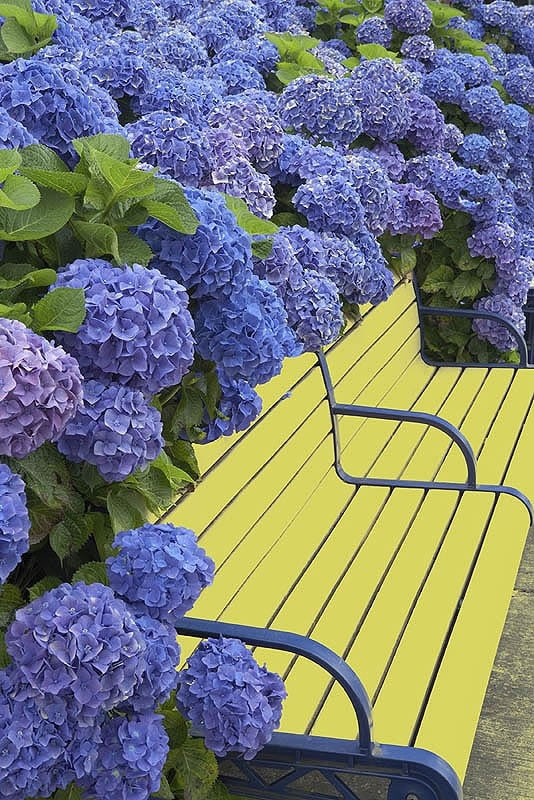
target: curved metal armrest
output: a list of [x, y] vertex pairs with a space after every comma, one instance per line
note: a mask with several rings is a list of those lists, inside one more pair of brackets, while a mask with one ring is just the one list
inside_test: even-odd
[[420, 306], [419, 311], [420, 315], [471, 317], [492, 320], [497, 322], [508, 330], [513, 335], [517, 342], [521, 366], [528, 366], [528, 354], [526, 341], [519, 330], [508, 320], [502, 317], [498, 313], [482, 310]]
[[237, 638], [249, 645], [265, 647], [292, 653], [305, 657], [325, 669], [344, 689], [354, 709], [357, 718], [359, 731], [358, 744], [361, 751], [369, 753], [373, 745], [372, 730], [372, 713], [370, 703], [364, 687], [354, 671], [347, 665], [345, 661], [324, 645], [299, 634], [256, 627], [186, 617], [182, 619], [176, 629], [177, 633], [202, 638], [209, 636], [223, 636]]
[[427, 413], [392, 409], [388, 408], [363, 406], [337, 403], [332, 403], [331, 408], [332, 414], [336, 416], [353, 416], [369, 418], [395, 420], [405, 422], [412, 422], [424, 424], [442, 431], [452, 439], [459, 447], [464, 457], [467, 468], [467, 487], [476, 488], [476, 461], [474, 453], [470, 444], [464, 435], [453, 425], [443, 418]]

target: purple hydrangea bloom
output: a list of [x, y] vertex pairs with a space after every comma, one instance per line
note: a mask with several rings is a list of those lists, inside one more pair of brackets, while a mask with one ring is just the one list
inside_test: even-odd
[[145, 40], [144, 55], [148, 62], [160, 67], [171, 67], [183, 72], [198, 66], [207, 66], [209, 62], [207, 51], [202, 41], [184, 26], [177, 24], [159, 31], [153, 36]]
[[267, 382], [281, 371], [283, 359], [301, 353], [287, 321], [287, 314], [274, 288], [268, 283], [253, 275], [242, 292], [225, 299], [223, 304], [217, 300], [203, 300], [195, 314], [195, 323], [198, 351], [203, 358], [214, 361], [227, 376], [235, 380], [244, 380], [252, 386]]
[[115, 800], [146, 800], [158, 790], [169, 747], [161, 716], [150, 712], [121, 716], [108, 719], [102, 727], [102, 742], [99, 748], [98, 759], [90, 778], [82, 783], [90, 795], [98, 800], [107, 800], [111, 797]]
[[423, 80], [421, 87], [421, 91], [433, 100], [437, 102], [443, 102], [456, 104], [459, 103], [465, 91], [465, 83], [461, 76], [452, 69], [445, 67], [439, 67], [426, 75]]
[[260, 102], [249, 99], [243, 100], [239, 97], [226, 100], [215, 108], [208, 117], [208, 123], [213, 128], [220, 128], [239, 139], [250, 161], [260, 169], [265, 169], [277, 159], [282, 151], [284, 134], [280, 124], [270, 113], [267, 107]]
[[501, 185], [495, 176], [491, 174], [481, 174], [474, 170], [453, 165], [450, 169], [437, 167], [430, 180], [430, 185], [424, 188], [430, 188], [447, 207], [470, 214], [478, 222], [484, 222], [493, 219], [499, 207], [503, 193]]
[[209, 150], [204, 131], [183, 118], [164, 111], [154, 111], [127, 125], [125, 131], [131, 144], [132, 154], [145, 162], [159, 168], [160, 172], [173, 178], [186, 186], [198, 186], [207, 176], [209, 168]]
[[495, 259], [498, 265], [505, 265], [513, 263], [521, 256], [521, 240], [517, 233], [511, 225], [502, 223], [496, 223], [484, 227], [480, 227], [466, 240], [470, 253], [474, 257], [479, 256], [490, 259]]
[[22, 479], [5, 465], [0, 463], [0, 583], [4, 583], [23, 555], [29, 548], [29, 538], [30, 522], [26, 505], [25, 485]]
[[377, 143], [369, 153], [375, 158], [385, 171], [390, 179], [394, 181], [398, 181], [403, 177], [406, 165], [406, 161], [402, 153], [397, 145], [393, 143]]
[[[221, 61], [212, 66], [209, 72], [209, 77], [222, 80], [226, 88], [226, 93], [231, 95], [238, 94], [247, 89], [266, 89], [265, 82], [261, 74], [252, 65], [236, 58], [225, 61]], [[196, 77], [193, 73], [192, 77]]]
[[268, 219], [272, 216], [276, 201], [273, 188], [268, 176], [259, 172], [246, 159], [238, 158], [223, 165], [219, 165], [212, 169], [204, 184], [205, 188], [215, 190], [242, 199], [246, 204], [251, 212], [262, 218]]
[[120, 133], [122, 130], [118, 122], [117, 110], [111, 97], [98, 87], [92, 84], [79, 73], [42, 60], [33, 59], [27, 60], [21, 58], [2, 67], [2, 79], [0, 83], [0, 106], [15, 120], [22, 124], [35, 139], [51, 148], [60, 155], [74, 157], [75, 152], [71, 144], [73, 139], [102, 132]]
[[451, 123], [445, 125], [442, 143], [444, 151], [451, 153], [456, 153], [464, 141], [464, 134], [457, 126]]
[[8, 629], [5, 637], [7, 649], [14, 663], [29, 685], [40, 692], [72, 698], [79, 708], [79, 713], [90, 719], [126, 700], [131, 696], [145, 665], [146, 644], [129, 609], [123, 601], [115, 597], [111, 589], [98, 583], [87, 585], [81, 582], [74, 585], [65, 584], [44, 594], [17, 612], [15, 619]]
[[117, 384], [105, 385], [93, 379], [84, 384], [83, 404], [68, 423], [57, 443], [59, 451], [71, 461], [78, 463], [85, 462], [95, 465], [101, 476], [108, 482], [119, 482], [156, 459], [163, 449], [162, 426], [161, 418], [157, 409], [148, 404], [142, 392]]
[[8, 149], [22, 148], [37, 142], [34, 136], [26, 129], [22, 123], [10, 116], [4, 108], [0, 108], [0, 148], [10, 148]]
[[135, 31], [125, 31], [107, 40], [100, 42], [88, 52], [83, 54], [80, 68], [86, 71], [92, 80], [109, 92], [113, 98], [120, 99], [125, 96], [132, 97], [141, 92], [146, 84], [150, 79], [150, 68], [142, 54], [143, 37]]
[[489, 86], [480, 86], [468, 90], [464, 95], [461, 101], [460, 105], [462, 109], [469, 117], [473, 121], [479, 123], [488, 128], [499, 128], [505, 112], [505, 104], [496, 89]]
[[432, 23], [432, 13], [426, 4], [421, 0], [391, 0], [385, 5], [384, 14], [384, 19], [389, 26], [402, 32], [410, 34], [414, 34], [425, 33], [430, 27]]
[[416, 236], [418, 235], [425, 239], [431, 239], [443, 227], [443, 223], [438, 202], [432, 193], [411, 183], [396, 185], [388, 229], [394, 235], [410, 234]]
[[112, 546], [118, 550], [117, 554], [107, 559], [106, 564], [110, 585], [117, 594], [126, 600], [139, 616], [146, 614], [161, 622], [176, 626], [180, 618], [191, 609], [203, 590], [213, 582], [214, 563], [198, 545], [195, 534], [191, 530], [169, 524], [146, 524], [139, 528], [121, 532], [116, 536]]
[[209, 3], [210, 11], [216, 18], [229, 26], [233, 34], [232, 39], [236, 36], [240, 39], [245, 39], [257, 33], [261, 32], [264, 28], [262, 21], [263, 16], [257, 4], [251, 0], [218, 0], [214, 3]]
[[178, 384], [193, 362], [193, 323], [188, 308], [188, 296], [183, 286], [165, 277], [156, 269], [147, 269], [139, 265], [116, 267], [101, 259], [78, 259], [59, 272], [56, 286], [67, 286], [84, 289], [86, 301], [87, 315], [77, 334], [61, 333], [59, 338], [77, 358], [86, 377], [106, 378], [153, 395], [166, 387]]
[[56, 441], [82, 401], [82, 379], [77, 361], [63, 350], [27, 328], [19, 321], [0, 318], [0, 454], [16, 458], [23, 458], [46, 442]]
[[362, 22], [357, 29], [356, 34], [357, 42], [361, 44], [379, 44], [387, 49], [391, 44], [393, 32], [391, 28], [382, 17], [369, 17]]
[[279, 106], [282, 123], [286, 128], [291, 128], [299, 132], [311, 134], [316, 140], [349, 144], [362, 133], [362, 116], [356, 104], [357, 100], [353, 82], [348, 79], [335, 79], [322, 75], [311, 74], [297, 78], [286, 87], [280, 97]]
[[337, 49], [329, 47], [329, 42], [320, 42], [320, 44], [310, 50], [311, 54], [318, 58], [322, 63], [326, 72], [330, 77], [337, 78], [342, 78], [346, 75], [347, 69], [342, 63], [345, 58]]
[[343, 234], [351, 237], [361, 232], [365, 226], [365, 214], [358, 191], [345, 175], [328, 175], [311, 179], [297, 189], [293, 199], [295, 207], [299, 212], [305, 215], [311, 228], [318, 231]]
[[126, 0], [73, 0], [72, 6], [77, 12], [93, 21], [97, 21], [103, 19], [112, 19], [114, 23], [120, 27], [127, 27], [132, 25], [135, 20], [133, 13], [135, 7]]
[[347, 301], [352, 303], [361, 304], [369, 303], [376, 305], [388, 299], [394, 289], [394, 280], [392, 272], [388, 269], [379, 242], [370, 232], [364, 232], [354, 239], [356, 245], [362, 253], [364, 261], [363, 268], [357, 273], [357, 280], [351, 292], [345, 294]]
[[424, 152], [430, 152], [441, 149], [445, 132], [445, 117], [433, 100], [424, 94], [414, 92], [409, 99], [409, 106], [412, 118], [407, 134], [407, 138], [415, 147]]
[[[483, 310], [495, 313], [512, 323], [522, 335], [526, 326], [524, 313], [521, 308], [509, 297], [501, 293], [495, 293], [477, 301], [474, 307]], [[473, 323], [473, 329], [480, 338], [486, 340], [503, 353], [516, 349], [517, 345], [517, 340], [509, 330], [505, 328], [496, 321], [483, 319], [475, 319]]]
[[347, 158], [350, 175], [350, 182], [357, 189], [360, 201], [364, 210], [364, 219], [366, 227], [374, 234], [379, 235], [385, 231], [388, 223], [392, 201], [392, 184], [384, 170], [374, 158], [365, 158], [358, 155], [352, 155]]
[[208, 152], [210, 167], [216, 168], [236, 159], [243, 158], [247, 159], [247, 151], [245, 141], [224, 128], [205, 128], [203, 132]]
[[345, 298], [351, 297], [358, 283], [360, 274], [365, 266], [364, 254], [355, 243], [346, 237], [329, 234], [321, 234], [321, 241], [324, 251], [324, 258], [318, 265], [322, 274], [329, 278], [336, 286], [340, 294]]
[[[327, 258], [323, 243], [324, 235], [303, 227], [296, 225], [291, 227], [281, 228], [280, 231], [288, 240], [298, 263], [302, 269], [315, 271], [321, 274], [330, 276], [326, 269], [328, 269]], [[293, 262], [290, 269], [294, 268]]]
[[491, 143], [487, 137], [479, 134], [468, 134], [464, 139], [463, 143], [458, 150], [458, 155], [466, 167], [490, 167], [491, 163], [490, 155]]
[[126, 703], [136, 711], [141, 712], [155, 709], [169, 698], [171, 692], [177, 687], [178, 677], [177, 667], [180, 659], [180, 648], [176, 639], [176, 630], [172, 625], [161, 622], [146, 614], [139, 616], [135, 615], [136, 623], [144, 638], [147, 647], [145, 655], [146, 668], [137, 685], [133, 694]]
[[504, 87], [510, 96], [515, 102], [525, 106], [534, 105], [534, 66], [520, 66], [507, 72], [503, 79], [503, 83]]
[[431, 61], [435, 52], [435, 46], [434, 42], [429, 36], [422, 34], [408, 37], [401, 45], [401, 53], [406, 57], [422, 61]]
[[272, 285], [277, 286], [285, 283], [289, 276], [290, 272], [299, 269], [299, 263], [296, 257], [293, 247], [289, 238], [284, 230], [280, 230], [271, 237], [272, 247], [269, 257], [262, 259], [253, 256], [253, 268], [255, 273], [260, 279], [268, 281]]
[[198, 444], [205, 444], [216, 440], [223, 436], [228, 436], [237, 431], [242, 431], [248, 428], [261, 412], [262, 406], [262, 399], [250, 385], [242, 380], [233, 380], [226, 377], [223, 372], [219, 370], [219, 380], [221, 388], [221, 395], [219, 405], [219, 411], [222, 416], [217, 415], [214, 419], [210, 419], [206, 411], [203, 428], [206, 434], [204, 438], [200, 440]]
[[302, 346], [304, 352], [314, 352], [336, 340], [340, 334], [344, 321], [338, 289], [333, 281], [315, 271], [298, 269], [290, 272], [288, 279], [279, 289], [288, 315], [288, 322]]
[[199, 223], [196, 233], [192, 235], [182, 235], [154, 219], [139, 228], [139, 233], [156, 254], [152, 264], [163, 273], [176, 279], [187, 288], [194, 298], [217, 297], [238, 295], [244, 288], [252, 270], [250, 239], [239, 226], [234, 215], [227, 209], [223, 197], [218, 193], [186, 188], [186, 196], [197, 216]]
[[252, 655], [239, 640], [222, 638], [204, 640], [189, 659], [187, 667], [180, 671], [177, 704], [180, 711], [196, 725], [201, 725], [207, 747], [221, 758], [230, 752], [242, 752], [246, 760], [252, 759], [270, 740], [281, 719], [282, 702], [286, 695], [283, 683], [279, 676], [258, 665]]
[[408, 182], [414, 183], [421, 188], [436, 192], [438, 187], [448, 173], [453, 176], [456, 172], [457, 166], [451, 155], [448, 153], [439, 152], [437, 153], [427, 154], [410, 159], [406, 161], [405, 173], [403, 177]]
[[277, 160], [266, 168], [266, 172], [270, 176], [273, 183], [283, 183], [292, 186], [296, 186], [303, 181], [300, 176], [300, 170], [302, 158], [307, 154], [312, 147], [311, 143], [298, 134], [284, 134], [282, 142], [282, 150]]
[[217, 53], [216, 60], [225, 61], [235, 58], [254, 67], [259, 73], [266, 74], [272, 72], [275, 68], [279, 60], [278, 49], [261, 34], [256, 34], [242, 41], [234, 39], [230, 42], [221, 51]]

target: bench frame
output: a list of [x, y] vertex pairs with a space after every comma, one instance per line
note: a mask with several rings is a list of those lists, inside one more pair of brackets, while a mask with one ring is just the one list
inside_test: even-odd
[[[311, 660], [330, 674], [332, 681], [340, 684], [354, 709], [358, 724], [358, 738], [354, 740], [321, 737], [312, 735], [275, 733], [269, 744], [250, 762], [237, 755], [230, 755], [221, 761], [221, 776], [231, 793], [261, 800], [340, 800], [361, 800], [347, 781], [354, 775], [391, 780], [386, 800], [462, 800], [463, 795], [460, 781], [451, 766], [439, 756], [422, 748], [377, 744], [373, 738], [371, 705], [363, 685], [354, 671], [329, 648], [305, 636], [287, 632], [188, 617], [183, 619], [177, 629], [178, 634], [200, 638], [224, 636], [237, 638], [245, 644], [289, 652]], [[530, 501], [518, 490], [509, 486], [478, 484], [476, 478], [476, 459], [468, 440], [456, 427], [441, 417], [420, 412], [337, 403], [325, 354], [318, 352], [317, 356], [326, 389], [332, 425], [335, 471], [342, 481], [355, 486], [452, 490], [460, 492], [481, 492], [512, 495], [525, 505], [534, 525], [534, 512]], [[467, 476], [465, 483], [401, 480], [361, 477], [348, 474], [342, 466], [338, 416], [352, 416], [423, 424], [441, 430], [460, 448], [466, 462]], [[527, 344], [519, 331], [508, 321], [491, 312], [468, 309], [433, 308], [422, 305], [419, 290], [414, 285], [419, 313], [421, 341], [420, 349], [421, 359], [431, 366], [528, 368]], [[520, 364], [448, 364], [431, 362], [423, 355], [424, 317], [429, 316], [465, 316], [491, 319], [508, 328], [518, 341]], [[312, 773], [322, 775], [322, 789], [313, 791], [296, 786], [296, 782]], [[285, 773], [273, 779], [265, 772], [273, 769]], [[332, 786], [332, 791], [325, 792], [324, 785]]]

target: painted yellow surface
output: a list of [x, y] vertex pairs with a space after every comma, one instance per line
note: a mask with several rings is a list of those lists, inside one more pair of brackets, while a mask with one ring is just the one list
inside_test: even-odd
[[[195, 605], [194, 616], [301, 632], [329, 646], [358, 672], [373, 703], [377, 741], [426, 747], [447, 759], [463, 777], [525, 539], [528, 522], [524, 508], [516, 499], [485, 494], [349, 486], [334, 475], [330, 419], [321, 376], [312, 356], [288, 362], [278, 380], [265, 386], [263, 414], [249, 431], [199, 449], [206, 478], [168, 517], [172, 522], [194, 528], [217, 565], [216, 580]], [[412, 287], [402, 284], [389, 302], [372, 311], [329, 350], [328, 358], [338, 401], [423, 411], [441, 415], [464, 431], [477, 457], [480, 483], [509, 483], [534, 497], [531, 455], [534, 450], [534, 370], [431, 368], [420, 360], [418, 322]], [[461, 451], [442, 433], [422, 425], [344, 417], [340, 419], [343, 468], [356, 475], [463, 482], [467, 473]], [[347, 737], [358, 735], [353, 714], [343, 695], [318, 668], [303, 659], [258, 648], [257, 657], [285, 676], [288, 693], [281, 730]], [[184, 658], [194, 649], [195, 641], [183, 639]]]

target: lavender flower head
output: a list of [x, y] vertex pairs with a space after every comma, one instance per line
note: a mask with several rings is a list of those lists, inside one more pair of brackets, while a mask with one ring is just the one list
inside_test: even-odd
[[345, 175], [327, 176], [310, 179], [298, 189], [294, 196], [293, 201], [296, 209], [306, 217], [311, 228], [316, 231], [343, 234], [350, 237], [359, 234], [365, 227], [365, 214], [358, 191]]
[[206, 746], [221, 758], [231, 751], [243, 753], [245, 760], [250, 760], [269, 742], [274, 731], [280, 724], [282, 705], [286, 692], [281, 678], [264, 667], [260, 667], [245, 646], [238, 640], [221, 638], [204, 640], [188, 661], [187, 667], [179, 672], [178, 709], [196, 725], [202, 725]]
[[397, 145], [393, 143], [377, 143], [370, 152], [370, 153], [377, 161], [385, 171], [389, 178], [394, 181], [398, 181], [403, 177], [406, 165], [406, 161], [402, 153]]
[[274, 191], [268, 176], [258, 171], [245, 158], [237, 158], [225, 164], [217, 166], [212, 170], [204, 184], [204, 188], [210, 189], [242, 199], [246, 204], [251, 212], [264, 219], [268, 219], [272, 216], [276, 202]]
[[167, 524], [146, 524], [139, 528], [121, 532], [114, 538], [113, 547], [118, 549], [117, 555], [108, 558], [106, 562], [110, 585], [118, 595], [124, 598], [139, 615], [147, 614], [154, 619], [176, 626], [180, 618], [191, 609], [203, 590], [212, 583], [214, 572], [214, 563], [198, 545], [195, 534], [191, 530]]
[[[512, 323], [520, 334], [524, 333], [526, 326], [525, 317], [521, 308], [514, 301], [504, 294], [495, 293], [477, 301], [474, 307], [483, 310], [495, 313]], [[496, 320], [477, 319], [473, 320], [473, 330], [480, 338], [487, 341], [503, 353], [516, 349], [517, 345], [517, 340], [509, 330], [501, 325]]]
[[218, 193], [187, 188], [186, 195], [200, 221], [195, 235], [183, 235], [154, 220], [148, 222], [137, 231], [150, 246], [156, 255], [151, 264], [166, 275], [177, 280], [187, 288], [193, 298], [236, 296], [242, 291], [252, 272], [252, 257], [249, 237], [239, 226], [235, 217], [227, 208], [223, 197]]
[[34, 136], [26, 129], [22, 123], [10, 116], [4, 108], [0, 108], [0, 148], [10, 148], [8, 149], [22, 148], [37, 142]]
[[213, 128], [220, 128], [230, 133], [241, 142], [249, 160], [261, 170], [265, 169], [277, 159], [282, 152], [283, 142], [283, 131], [279, 123], [263, 103], [250, 99], [243, 100], [239, 97], [226, 100], [215, 108], [208, 117], [208, 123]]
[[214, 419], [210, 419], [206, 411], [203, 428], [206, 436], [198, 442], [204, 444], [217, 440], [222, 436], [228, 436], [238, 431], [242, 431], [248, 428], [261, 412], [262, 406], [262, 399], [250, 385], [242, 380], [234, 380], [226, 377], [223, 371], [219, 370], [218, 375], [221, 388], [221, 395], [219, 405], [219, 412]]
[[385, 22], [392, 28], [408, 34], [416, 34], [425, 33], [430, 27], [432, 23], [432, 13], [426, 4], [421, 0], [391, 0], [385, 4], [384, 15]]
[[90, 380], [84, 384], [83, 404], [67, 425], [57, 443], [59, 451], [71, 461], [77, 463], [86, 462], [94, 465], [106, 482], [120, 482], [158, 457], [164, 447], [161, 418], [157, 409], [148, 404], [142, 392], [117, 384], [104, 385], [98, 381]]
[[165, 277], [156, 269], [148, 269], [136, 264], [130, 267], [119, 268], [99, 259], [79, 259], [60, 271], [56, 285], [83, 288], [85, 292], [87, 311], [86, 319], [77, 334], [61, 333], [61, 340], [78, 359], [82, 370], [88, 378], [109, 379], [152, 395], [166, 387], [178, 384], [193, 362], [193, 323], [188, 308], [188, 296], [183, 286]]
[[415, 184], [406, 183], [396, 185], [394, 199], [388, 229], [394, 235], [410, 234], [416, 236], [418, 235], [425, 239], [431, 239], [443, 226], [439, 205], [433, 194], [427, 190], [418, 188]]
[[379, 44], [387, 49], [391, 44], [393, 32], [391, 28], [382, 17], [369, 17], [360, 24], [356, 31], [356, 38], [358, 43], [363, 44]]
[[76, 411], [82, 400], [82, 378], [77, 361], [62, 349], [27, 328], [20, 321], [0, 319], [0, 455], [23, 458], [46, 442], [57, 440]]
[[472, 235], [466, 240], [470, 254], [474, 257], [483, 257], [489, 259], [495, 259], [498, 265], [507, 265], [516, 261], [521, 256], [521, 241], [516, 231], [510, 224], [502, 223], [495, 223], [490, 225], [478, 227]]
[[131, 696], [145, 665], [146, 644], [129, 609], [123, 601], [115, 597], [111, 589], [98, 583], [89, 585], [78, 583], [72, 586], [66, 583], [44, 594], [17, 612], [15, 620], [9, 627], [5, 637], [7, 649], [14, 663], [29, 685], [38, 691], [73, 699], [82, 715], [90, 719], [126, 700]]
[[126, 703], [138, 712], [144, 712], [148, 710], [154, 710], [169, 698], [171, 692], [177, 687], [178, 677], [177, 667], [180, 659], [180, 648], [176, 639], [176, 631], [173, 626], [159, 621], [148, 615], [135, 616], [136, 623], [144, 638], [147, 647], [145, 655], [146, 667], [133, 694]]
[[445, 132], [446, 125], [444, 115], [434, 101], [423, 93], [413, 92], [409, 98], [409, 107], [412, 119], [407, 134], [408, 139], [419, 151], [430, 152], [441, 149]]
[[30, 522], [26, 504], [25, 485], [22, 479], [15, 473], [11, 472], [8, 466], [0, 463], [0, 583], [4, 583], [29, 547], [29, 538]]
[[304, 352], [314, 352], [336, 340], [340, 333], [344, 322], [338, 289], [331, 279], [311, 270], [298, 269], [291, 272], [287, 281], [280, 289], [288, 315], [288, 322], [302, 346]]

